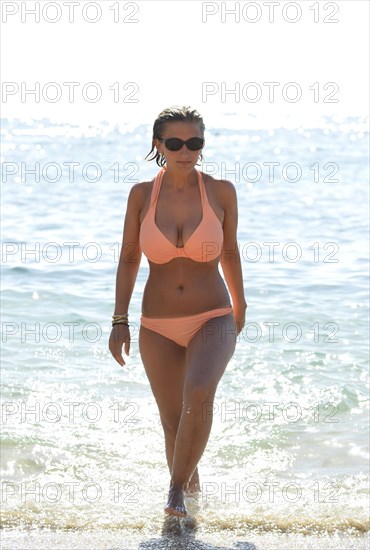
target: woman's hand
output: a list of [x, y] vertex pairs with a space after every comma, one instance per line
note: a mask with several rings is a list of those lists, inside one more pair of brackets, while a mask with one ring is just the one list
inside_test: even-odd
[[234, 318], [236, 323], [237, 331], [237, 336], [238, 336], [240, 332], [241, 332], [245, 324], [245, 320], [247, 305], [241, 307], [238, 306], [233, 308], [234, 310]]
[[121, 366], [125, 365], [122, 355], [122, 351], [123, 343], [125, 344], [124, 350], [126, 355], [129, 356], [130, 344], [130, 334], [128, 325], [122, 324], [117, 324], [112, 327], [111, 334], [109, 340], [109, 349], [112, 355], [115, 359]]

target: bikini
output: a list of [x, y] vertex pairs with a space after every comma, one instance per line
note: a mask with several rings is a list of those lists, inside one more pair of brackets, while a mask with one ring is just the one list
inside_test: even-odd
[[[177, 247], [165, 236], [155, 223], [156, 206], [162, 182], [166, 167], [163, 167], [157, 175], [153, 184], [149, 208], [141, 224], [139, 239], [141, 249], [149, 261], [158, 264], [165, 264], [177, 258], [188, 258], [197, 262], [206, 262], [211, 261], [220, 256], [223, 242], [223, 231], [222, 226], [208, 200], [201, 173], [197, 170], [198, 181], [200, 190], [203, 218], [183, 247]], [[209, 319], [227, 314], [233, 311], [232, 305], [225, 307], [210, 310], [189, 316], [165, 318], [152, 318], [141, 315], [140, 319], [141, 325], [162, 335], [176, 342], [180, 346], [187, 347], [190, 341], [195, 334]]]

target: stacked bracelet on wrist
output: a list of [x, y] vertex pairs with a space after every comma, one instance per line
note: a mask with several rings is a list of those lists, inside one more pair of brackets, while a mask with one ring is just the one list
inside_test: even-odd
[[112, 318], [112, 328], [114, 325], [121, 324], [129, 326], [128, 319], [128, 313], [121, 315], [113, 315]]

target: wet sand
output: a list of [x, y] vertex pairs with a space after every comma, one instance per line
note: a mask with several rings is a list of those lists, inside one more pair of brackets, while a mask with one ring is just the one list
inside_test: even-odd
[[92, 550], [157, 550], [161, 549], [182, 550], [282, 550], [330, 550], [368, 550], [370, 541], [368, 535], [353, 535], [344, 533], [308, 535], [271, 532], [259, 533], [252, 531], [237, 534], [228, 530], [213, 532], [202, 532], [201, 528], [195, 529], [192, 520], [169, 517], [164, 519], [162, 531], [150, 530], [149, 526], [141, 531], [115, 530], [97, 530], [61, 531], [39, 530], [2, 530], [1, 535], [1, 550], [48, 550], [52, 549], [69, 550], [82, 549]]

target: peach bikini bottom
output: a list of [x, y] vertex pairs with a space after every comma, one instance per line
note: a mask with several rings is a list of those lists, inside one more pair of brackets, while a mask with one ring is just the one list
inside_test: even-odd
[[158, 333], [167, 338], [171, 339], [180, 346], [187, 347], [190, 341], [198, 330], [211, 318], [225, 315], [233, 311], [233, 307], [230, 306], [210, 310], [193, 315], [180, 317], [162, 318], [152, 318], [141, 315], [140, 320], [142, 326]]

